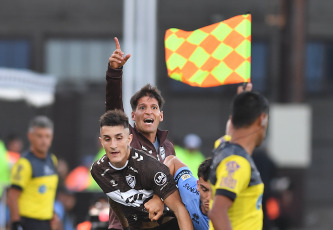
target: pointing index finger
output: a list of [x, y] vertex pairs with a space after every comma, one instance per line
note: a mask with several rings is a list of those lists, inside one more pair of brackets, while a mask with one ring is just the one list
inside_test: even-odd
[[116, 49], [117, 49], [121, 50], [118, 38], [116, 37], [114, 37], [114, 38], [116, 45]]

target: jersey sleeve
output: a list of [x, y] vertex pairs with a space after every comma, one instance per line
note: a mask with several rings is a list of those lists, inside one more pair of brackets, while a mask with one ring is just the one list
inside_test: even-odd
[[199, 192], [197, 190], [197, 180], [193, 175], [189, 168], [187, 167], [182, 167], [177, 170], [177, 171], [174, 178], [178, 186], [178, 189], [182, 200], [185, 205], [186, 205], [190, 204], [193, 199], [193, 196], [199, 196]]
[[103, 179], [105, 179], [101, 176], [102, 170], [100, 164], [98, 164], [99, 160], [100, 162], [104, 156], [102, 158], [97, 161], [95, 161], [92, 165], [90, 169], [90, 173], [92, 177], [99, 187], [100, 188], [102, 189], [104, 193], [106, 193], [108, 192], [106, 188], [107, 188], [107, 185]]
[[241, 191], [248, 187], [250, 181], [251, 173], [251, 167], [249, 161], [243, 157], [235, 155], [233, 155], [224, 159], [219, 165], [216, 172], [217, 180], [215, 185], [216, 191], [216, 195], [221, 195], [226, 196], [233, 201]]
[[155, 162], [152, 162], [154, 166], [150, 168], [152, 169], [147, 176], [148, 176], [149, 180], [148, 183], [151, 183], [154, 194], [158, 195], [162, 200], [166, 199], [172, 193], [177, 190], [176, 184], [172, 176], [169, 171], [168, 167], [154, 159], [152, 160]]
[[11, 171], [11, 183], [12, 187], [15, 187], [20, 189], [24, 189], [29, 180], [31, 179], [32, 175], [32, 168], [30, 163], [27, 159], [23, 158], [20, 158], [14, 165]]

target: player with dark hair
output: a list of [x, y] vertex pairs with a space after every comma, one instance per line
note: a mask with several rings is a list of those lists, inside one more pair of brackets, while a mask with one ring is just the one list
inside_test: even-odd
[[[132, 142], [130, 143], [131, 147], [142, 150], [162, 163], [168, 155], [175, 155], [174, 145], [167, 139], [168, 131], [159, 129], [159, 124], [163, 121], [164, 117], [162, 109], [164, 104], [164, 100], [160, 92], [157, 88], [148, 84], [133, 95], [130, 101], [132, 110], [131, 117], [135, 124], [129, 127], [130, 132], [133, 136]], [[122, 91], [123, 66], [130, 57], [130, 54], [124, 55], [120, 47], [119, 41], [115, 37], [116, 49], [111, 55], [109, 59], [108, 68], [106, 74], [106, 88], [105, 111], [116, 109], [123, 110]], [[157, 220], [163, 212], [163, 203], [159, 202], [160, 204], [149, 208], [152, 220]], [[110, 209], [110, 222], [109, 229], [120, 229], [120, 223]], [[157, 204], [160, 199], [154, 196], [155, 202], [153, 203]]]
[[208, 224], [209, 219], [207, 215], [209, 210], [209, 204], [211, 196], [211, 191], [210, 184], [208, 180], [212, 158], [208, 158], [201, 163], [198, 169], [198, 179], [196, 179], [188, 167], [175, 156], [168, 156], [165, 161], [164, 164], [168, 166], [178, 186], [179, 191], [182, 201], [189, 213], [192, 220], [193, 226], [195, 230], [207, 230], [209, 225]]
[[[181, 200], [177, 187], [167, 167], [143, 151], [130, 147], [133, 137], [130, 133], [128, 119], [122, 110], [110, 110], [100, 117], [100, 141], [106, 153], [103, 157], [93, 164], [91, 169], [91, 173], [93, 177], [105, 194], [109, 197], [111, 206], [119, 219], [123, 229], [180, 229], [187, 230], [193, 229], [192, 223], [187, 211]], [[159, 219], [159, 223], [150, 221], [148, 210], [145, 207], [145, 203], [151, 199], [154, 194], [158, 195], [163, 201], [173, 212], [176, 217], [167, 215], [167, 213]]]
[[230, 141], [223, 142], [213, 151], [214, 155], [209, 179], [212, 187], [212, 191], [211, 208], [209, 212], [210, 224], [210, 229], [222, 230], [240, 230], [244, 229], [253, 230], [261, 230], [263, 225], [262, 198], [264, 186], [259, 173], [255, 165], [251, 156], [255, 147], [259, 146], [262, 142], [265, 136], [268, 123], [268, 116], [269, 108], [267, 99], [259, 93], [251, 92], [243, 92], [236, 96], [233, 101], [231, 118], [232, 127], [228, 133], [231, 137]]

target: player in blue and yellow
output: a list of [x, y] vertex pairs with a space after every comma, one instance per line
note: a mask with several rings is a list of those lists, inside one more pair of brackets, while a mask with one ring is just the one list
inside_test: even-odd
[[190, 215], [193, 224], [194, 230], [207, 230], [209, 220], [207, 215], [209, 210], [209, 203], [211, 196], [211, 188], [210, 184], [208, 180], [212, 158], [208, 158], [203, 161], [199, 166], [197, 171], [197, 175], [198, 179], [193, 175], [189, 167], [185, 164], [179, 159], [175, 156], [169, 156], [165, 159], [164, 164], [167, 165], [170, 171], [171, 175], [173, 175], [179, 190], [182, 201]]
[[233, 102], [231, 120], [232, 127], [229, 133], [231, 137], [230, 141], [222, 142], [214, 151], [213, 161], [209, 178], [212, 188], [212, 198], [210, 204], [209, 219], [210, 217], [210, 229], [222, 230], [261, 230], [263, 223], [263, 215], [261, 203], [264, 187], [258, 171], [251, 157], [254, 148], [260, 145], [265, 137], [268, 121], [268, 103], [266, 99], [258, 93], [252, 92], [243, 92], [236, 96]]
[[34, 230], [38, 229], [49, 230], [51, 229], [51, 220], [53, 217], [53, 207], [58, 181], [58, 177], [56, 169], [56, 157], [48, 152], [52, 142], [53, 136], [53, 122], [44, 116], [38, 116], [32, 120], [29, 126], [28, 137], [30, 144], [30, 151], [23, 153], [19, 160], [14, 165], [11, 172], [11, 186], [9, 190], [8, 199], [12, 224], [11, 229], [14, 230]]

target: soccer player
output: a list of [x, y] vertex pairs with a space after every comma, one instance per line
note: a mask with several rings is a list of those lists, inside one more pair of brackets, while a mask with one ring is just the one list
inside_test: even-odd
[[189, 213], [192, 220], [193, 226], [195, 230], [207, 230], [209, 226], [208, 223], [209, 220], [207, 215], [209, 210], [209, 204], [211, 196], [211, 188], [210, 184], [208, 180], [212, 158], [205, 159], [199, 166], [198, 171], [198, 179], [196, 179], [188, 167], [175, 156], [168, 156], [165, 161], [164, 164], [168, 166], [171, 174], [173, 175], [178, 187], [181, 198], [185, 206]]
[[[158, 129], [159, 123], [163, 121], [164, 117], [162, 109], [164, 104], [164, 100], [159, 90], [155, 87], [148, 84], [133, 95], [130, 101], [132, 110], [131, 117], [134, 122], [134, 127], [129, 126], [130, 133], [133, 135], [133, 141], [130, 143], [131, 147], [142, 150], [162, 163], [168, 155], [175, 155], [174, 145], [167, 139], [168, 131]], [[122, 69], [124, 65], [130, 57], [130, 54], [124, 55], [117, 38], [115, 37], [116, 49], [109, 58], [108, 68], [106, 74], [106, 92], [105, 111], [116, 109], [123, 110], [122, 91]], [[152, 220], [157, 220], [162, 213], [163, 209], [163, 204], [161, 201], [159, 205], [161, 206], [149, 209], [153, 210], [151, 216]], [[110, 229], [121, 229], [120, 223], [114, 215], [111, 209], [110, 211]], [[159, 201], [159, 197], [154, 197], [156, 200], [155, 205]]]
[[212, 188], [211, 210], [209, 211], [210, 225], [210, 229], [223, 230], [241, 230], [245, 229], [250, 230], [261, 230], [263, 225], [262, 198], [264, 186], [259, 173], [251, 157], [254, 148], [261, 144], [265, 136], [268, 123], [268, 103], [265, 97], [258, 93], [252, 92], [243, 92], [236, 96], [233, 102], [231, 118], [232, 128], [229, 134], [231, 137], [231, 141], [221, 143], [214, 151], [214, 155], [209, 178]]
[[[92, 165], [91, 174], [106, 195], [110, 198], [112, 208], [117, 215], [124, 229], [178, 229], [177, 223], [178, 221], [179, 229], [188, 230], [194, 229], [189, 215], [181, 200], [177, 187], [167, 167], [143, 151], [129, 147], [134, 135], [130, 133], [128, 119], [124, 112], [119, 110], [111, 110], [102, 115], [100, 122], [100, 137], [101, 143], [106, 153], [103, 157]], [[150, 221], [148, 212], [144, 205], [154, 194], [158, 195], [173, 212], [176, 218], [169, 216], [162, 216], [158, 223]]]

